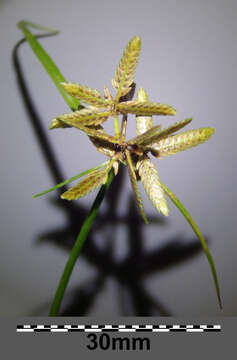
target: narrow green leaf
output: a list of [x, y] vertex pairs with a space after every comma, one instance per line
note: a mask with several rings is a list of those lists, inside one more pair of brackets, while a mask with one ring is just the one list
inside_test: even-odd
[[210, 265], [215, 285], [217, 295], [219, 303], [220, 308], [222, 309], [222, 304], [219, 285], [218, 279], [213, 259], [205, 240], [203, 236], [198, 227], [185, 207], [184, 207], [180, 201], [171, 191], [165, 184], [161, 183], [161, 185], [164, 190], [174, 204], [180, 211], [186, 219], [197, 236], [200, 241], [206, 255], [208, 261]]
[[98, 212], [100, 206], [104, 198], [106, 191], [109, 187], [114, 177], [114, 172], [112, 169], [109, 173], [108, 179], [105, 185], [102, 185], [91, 208], [89, 213], [83, 224], [77, 237], [76, 241], [70, 254], [66, 264], [64, 270], [57, 288], [55, 296], [51, 307], [49, 316], [58, 316], [58, 315], [64, 294], [71, 276], [72, 271], [77, 260], [81, 249], [85, 241], [90, 230], [94, 220]]
[[68, 105], [72, 110], [78, 110], [78, 108], [81, 108], [80, 103], [77, 99], [74, 98], [65, 91], [60, 82], [67, 82], [63, 76], [58, 68], [51, 58], [40, 44], [36, 38], [31, 32], [28, 27], [36, 28], [35, 29], [49, 32], [53, 35], [54, 34], [58, 34], [58, 31], [37, 25], [27, 21], [22, 21], [17, 24], [18, 28], [22, 31], [25, 37], [32, 49], [35, 54], [53, 81], [61, 94]]
[[36, 198], [46, 194], [47, 193], [51, 192], [68, 184], [71, 182], [72, 182], [83, 176], [87, 175], [92, 172], [96, 170], [106, 166], [107, 165], [109, 161], [107, 161], [103, 163], [96, 167], [92, 168], [89, 169], [68, 179], [58, 184], [53, 187], [46, 190], [37, 194], [33, 195], [33, 198]]

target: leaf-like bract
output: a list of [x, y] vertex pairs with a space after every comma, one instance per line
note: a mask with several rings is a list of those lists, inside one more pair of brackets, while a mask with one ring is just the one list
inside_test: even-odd
[[190, 214], [180, 201], [171, 191], [165, 184], [161, 183], [162, 188], [169, 197], [174, 204], [183, 215], [184, 216], [199, 239], [206, 255], [208, 261], [211, 268], [212, 274], [214, 281], [217, 295], [219, 302], [220, 307], [222, 310], [222, 303], [219, 284], [216, 270], [214, 262], [212, 256], [205, 240], [202, 234], [197, 225], [192, 218]]
[[88, 126], [94, 125], [98, 125], [102, 123], [107, 120], [111, 113], [110, 111], [98, 111], [98, 109], [95, 109], [91, 107], [90, 107], [77, 111], [68, 114], [64, 114], [57, 117], [58, 120], [62, 121], [68, 125], [78, 128], [80, 128], [82, 124], [83, 125]]
[[[140, 135], [144, 133], [150, 129], [153, 125], [153, 121], [151, 116], [141, 116], [137, 115], [136, 118], [136, 131], [137, 135]], [[138, 90], [137, 101], [144, 102], [148, 102], [148, 96], [144, 89], [142, 88], [141, 88]]]
[[103, 107], [103, 108], [107, 106], [109, 102], [103, 96], [100, 92], [96, 90], [80, 84], [70, 83], [61, 83], [61, 84], [66, 91], [72, 96], [88, 104], [93, 105], [99, 107]]
[[61, 197], [62, 199], [73, 200], [77, 199], [86, 195], [92, 191], [97, 187], [105, 183], [107, 179], [108, 173], [110, 169], [110, 167], [106, 167], [106, 168], [101, 170], [97, 170], [91, 173], [76, 185], [62, 194]]
[[139, 56], [141, 47], [141, 41], [140, 37], [136, 36], [130, 40], [123, 53], [122, 57], [120, 61], [114, 78], [112, 81], [112, 86], [117, 90], [117, 94], [115, 100], [118, 101], [120, 97], [126, 95], [130, 91], [130, 87], [134, 80], [134, 76]]
[[141, 197], [139, 192], [138, 187], [136, 176], [131, 156], [128, 150], [125, 150], [126, 157], [129, 173], [129, 175], [132, 187], [135, 195], [136, 201], [137, 204], [140, 210], [140, 212], [146, 224], [148, 224], [148, 221], [145, 214], [143, 206]]
[[141, 178], [141, 181], [148, 196], [148, 197], [155, 208], [161, 213], [166, 216], [170, 215], [169, 214], [169, 210], [167, 201], [165, 195], [164, 190], [162, 189], [159, 176], [155, 167], [151, 160], [148, 158], [142, 159], [139, 163], [138, 171]]
[[213, 128], [198, 128], [200, 129], [191, 130], [175, 135], [169, 136], [161, 140], [155, 144], [150, 146], [151, 149], [157, 151], [159, 156], [165, 156], [172, 155], [178, 152], [191, 148], [207, 141], [215, 131]]
[[145, 115], [149, 116], [154, 115], [174, 115], [176, 114], [176, 110], [170, 106], [165, 104], [162, 104], [154, 102], [143, 102], [135, 100], [136, 101], [128, 101], [122, 102], [117, 105], [117, 109], [122, 113], [129, 113], [139, 115]]

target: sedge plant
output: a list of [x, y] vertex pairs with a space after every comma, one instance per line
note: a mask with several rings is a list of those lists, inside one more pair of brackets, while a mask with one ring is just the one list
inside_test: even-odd
[[[141, 182], [150, 201], [157, 211], [164, 216], [169, 216], [167, 197], [171, 200], [188, 222], [200, 241], [210, 266], [220, 307], [222, 307], [220, 292], [217, 275], [213, 259], [203, 236], [190, 214], [180, 201], [161, 180], [151, 157], [160, 158], [173, 155], [177, 153], [191, 148], [207, 141], [214, 133], [214, 128], [206, 127], [179, 132], [177, 132], [192, 122], [192, 118], [188, 118], [174, 123], [168, 127], [162, 128], [160, 124], [155, 124], [154, 116], [174, 116], [177, 112], [172, 106], [149, 100], [147, 92], [140, 87], [134, 100], [135, 88], [134, 76], [141, 49], [141, 40], [139, 36], [133, 37], [125, 48], [111, 83], [116, 93], [113, 97], [111, 92], [107, 86], [104, 87], [104, 95], [99, 91], [87, 86], [72, 82], [67, 82], [51, 58], [46, 52], [29, 29], [29, 27], [48, 32], [53, 35], [56, 31], [22, 20], [18, 25], [35, 54], [57, 87], [71, 111], [67, 114], [57, 115], [51, 122], [49, 130], [74, 128], [84, 133], [93, 146], [101, 153], [108, 157], [107, 161], [91, 169], [85, 171], [51, 188], [32, 196], [35, 198], [50, 192], [82, 177], [84, 178], [68, 190], [61, 194], [61, 198], [67, 200], [76, 200], [88, 194], [100, 186], [100, 189], [85, 221], [80, 230], [61, 277], [50, 311], [50, 316], [58, 316], [62, 300], [74, 266], [83, 244], [87, 237], [108, 188], [114, 177], [118, 174], [120, 166], [127, 166], [133, 192], [140, 214], [147, 225], [148, 221], [145, 213], [137, 182]], [[132, 121], [136, 130], [136, 136], [130, 139], [126, 138], [127, 121]], [[102, 125], [112, 119], [114, 123], [114, 134], [108, 134]], [[134, 119], [127, 119], [130, 114]]]

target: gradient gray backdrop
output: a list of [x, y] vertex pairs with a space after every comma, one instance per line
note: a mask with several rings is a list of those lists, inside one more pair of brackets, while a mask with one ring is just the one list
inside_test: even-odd
[[[135, 80], [138, 86], [142, 86], [148, 91], [151, 100], [172, 104], [178, 111], [175, 121], [193, 116], [193, 128], [209, 126], [216, 127], [216, 132], [210, 141], [199, 147], [156, 162], [161, 179], [166, 183], [188, 208], [204, 234], [208, 236], [219, 277], [224, 307], [223, 312], [219, 311], [211, 273], [203, 253], [165, 272], [155, 273], [147, 279], [146, 288], [166, 306], [172, 315], [237, 315], [237, 297], [236, 276], [237, 270], [236, 207], [236, 155], [237, 117], [236, 113], [237, 97], [237, 51], [236, 46], [237, 24], [237, 2], [216, 0], [166, 0], [126, 1], [101, 0], [71, 1], [41, 0], [0, 0], [0, 28], [1, 62], [0, 72], [1, 102], [0, 140], [1, 180], [0, 315], [29, 315], [46, 303], [50, 303], [69, 252], [48, 244], [37, 246], [35, 237], [45, 231], [63, 226], [66, 221], [63, 213], [51, 204], [52, 195], [32, 200], [32, 194], [54, 185], [31, 126], [18, 89], [11, 58], [13, 47], [22, 36], [15, 23], [23, 19], [62, 30], [59, 36], [40, 40], [68, 80], [81, 83], [102, 90], [105, 83], [109, 85], [124, 47], [135, 33], [142, 38], [142, 49]], [[54, 116], [69, 110], [27, 44], [23, 44], [19, 52], [27, 82], [35, 104], [43, 119], [45, 130]], [[67, 177], [94, 166], [105, 160], [103, 156], [95, 151], [84, 135], [74, 130], [48, 132], [49, 137]], [[196, 237], [180, 213], [170, 203], [170, 216], [164, 226], [150, 225], [143, 229], [148, 249], [164, 244], [177, 236], [188, 242]], [[90, 315], [122, 315], [117, 302], [119, 290], [112, 279], [107, 281]], [[86, 281], [96, 272], [82, 258], [76, 266], [68, 290]], [[118, 256], [122, 257], [126, 249], [126, 230], [122, 225], [113, 233]], [[119, 214], [125, 214], [131, 189], [127, 175], [118, 210]], [[145, 209], [149, 216], [157, 214], [143, 192]], [[95, 192], [79, 202], [88, 208], [94, 199]], [[130, 137], [134, 132], [134, 121], [131, 117], [129, 128]], [[171, 123], [172, 118], [160, 118], [164, 126]], [[41, 314], [47, 315], [47, 304]], [[98, 239], [103, 247], [103, 235]]]

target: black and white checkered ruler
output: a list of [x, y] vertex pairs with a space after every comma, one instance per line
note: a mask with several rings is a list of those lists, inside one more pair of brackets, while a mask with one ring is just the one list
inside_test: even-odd
[[123, 333], [148, 332], [158, 333], [165, 332], [221, 332], [221, 325], [215, 324], [217, 325], [157, 325], [112, 325], [108, 324], [100, 325], [79, 325], [42, 325], [38, 325], [17, 325], [16, 332], [87, 332], [96, 332], [100, 333], [105, 332], [125, 332]]

